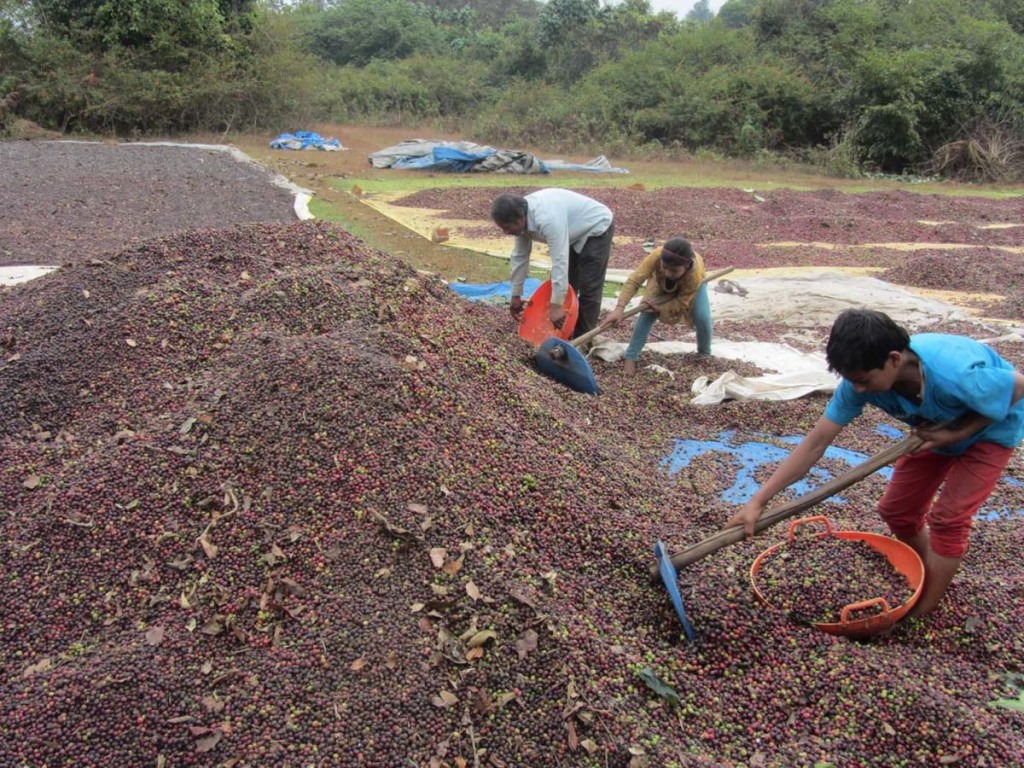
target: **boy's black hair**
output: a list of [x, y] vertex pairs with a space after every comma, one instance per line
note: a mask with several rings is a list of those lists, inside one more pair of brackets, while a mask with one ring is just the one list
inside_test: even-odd
[[495, 198], [492, 204], [491, 215], [493, 221], [500, 226], [517, 223], [520, 218], [526, 217], [528, 209], [528, 202], [524, 197], [507, 194], [502, 194]]
[[694, 262], [694, 255], [691, 243], [687, 240], [681, 237], [677, 237], [669, 240], [663, 245], [660, 258], [662, 263], [666, 266], [671, 267], [688, 267]]
[[865, 309], [850, 309], [841, 313], [834, 322], [826, 347], [826, 359], [830, 370], [841, 375], [853, 372], [864, 372], [882, 368], [890, 352], [909, 349], [910, 341], [908, 332], [882, 312]]

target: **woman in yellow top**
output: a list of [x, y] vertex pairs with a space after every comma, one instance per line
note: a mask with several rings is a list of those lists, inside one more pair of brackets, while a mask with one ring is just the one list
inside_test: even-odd
[[619, 296], [617, 305], [602, 323], [603, 327], [611, 327], [620, 322], [626, 306], [646, 282], [643, 298], [644, 309], [637, 317], [631, 340], [625, 353], [625, 370], [629, 375], [636, 372], [636, 363], [656, 319], [670, 326], [684, 321], [696, 330], [698, 354], [711, 355], [712, 327], [710, 305], [706, 287], [702, 283], [705, 273], [703, 259], [686, 239], [677, 237], [669, 240], [661, 247], [654, 249], [628, 278]]

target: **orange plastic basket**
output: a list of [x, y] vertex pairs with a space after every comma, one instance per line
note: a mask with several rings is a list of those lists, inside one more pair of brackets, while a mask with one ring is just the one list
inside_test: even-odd
[[552, 286], [551, 281], [547, 280], [539, 286], [530, 298], [524, 310], [518, 333], [520, 337], [538, 346], [549, 338], [555, 337], [568, 340], [576, 326], [579, 308], [575, 290], [569, 286], [562, 306], [567, 315], [561, 329], [556, 329], [549, 320]]
[[[778, 543], [762, 552], [753, 562], [750, 572], [750, 578], [755, 594], [765, 606], [778, 610], [758, 589], [756, 577], [765, 559], [780, 547], [794, 539], [796, 529], [801, 525], [816, 522], [824, 523], [825, 529], [818, 537], [831, 536], [851, 540], [862, 540], [878, 552], [882, 553], [895, 568], [906, 577], [913, 593], [907, 601], [895, 608], [889, 606], [884, 597], [873, 597], [846, 606], [840, 611], [840, 622], [814, 622], [813, 626], [830, 634], [861, 638], [871, 637], [887, 630], [904, 618], [920, 597], [924, 581], [924, 564], [915, 550], [903, 542], [878, 534], [854, 531], [833, 531], [829, 521], [823, 516], [814, 516], [797, 520], [790, 523], [787, 541]], [[851, 619], [852, 613], [876, 607], [879, 612], [866, 618]]]

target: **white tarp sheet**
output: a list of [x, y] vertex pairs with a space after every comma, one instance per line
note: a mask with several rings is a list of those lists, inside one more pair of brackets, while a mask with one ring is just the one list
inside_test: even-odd
[[[728, 321], [785, 325], [785, 337], [822, 347], [834, 318], [846, 308], [867, 307], [885, 312], [914, 332], [927, 331], [927, 327], [943, 321], [963, 321], [971, 319], [970, 313], [959, 307], [868, 276], [833, 270], [767, 270], [757, 273], [732, 272], [727, 278], [746, 292], [715, 290], [717, 280], [708, 285], [713, 322], [717, 324]], [[823, 353], [804, 353], [784, 343], [736, 342], [714, 338], [711, 352], [716, 358], [749, 362], [769, 373], [759, 377], [744, 377], [731, 370], [712, 380], [701, 376], [692, 383], [693, 404], [715, 404], [727, 399], [748, 400], [782, 400], [795, 399], [814, 392], [832, 392], [837, 384], [837, 377], [828, 371]], [[589, 353], [606, 361], [622, 360], [627, 344], [599, 337]], [[695, 341], [648, 342], [645, 349], [667, 355], [697, 352]], [[614, 300], [605, 299], [606, 308], [612, 308]]]

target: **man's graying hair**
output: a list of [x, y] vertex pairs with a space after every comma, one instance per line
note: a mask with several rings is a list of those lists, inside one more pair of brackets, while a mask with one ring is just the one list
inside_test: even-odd
[[492, 204], [491, 215], [493, 221], [499, 225], [513, 224], [526, 217], [528, 209], [528, 203], [524, 197], [507, 194], [503, 194], [495, 198]]

